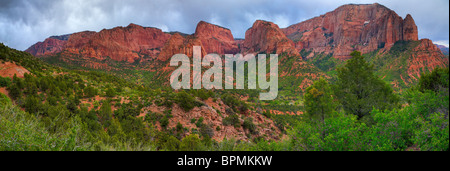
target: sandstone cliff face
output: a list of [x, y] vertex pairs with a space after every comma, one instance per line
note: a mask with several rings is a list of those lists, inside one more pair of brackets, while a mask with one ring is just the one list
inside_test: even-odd
[[293, 41], [289, 39], [285, 36], [280, 28], [275, 23], [259, 20], [257, 20], [250, 29], [246, 30], [245, 38], [241, 52], [245, 54], [252, 53], [257, 53], [261, 52], [281, 54], [281, 53], [286, 52], [290, 55], [295, 56], [301, 56], [294, 47]]
[[224, 54], [235, 54], [239, 52], [238, 46], [237, 45], [230, 30], [219, 26], [215, 25], [202, 21], [198, 23], [194, 36], [198, 38], [201, 42], [203, 47], [208, 54], [211, 53], [215, 53], [223, 55]]
[[443, 68], [448, 67], [449, 63], [448, 58], [445, 58], [443, 53], [441, 51], [431, 40], [427, 39], [422, 39], [421, 41], [420, 39], [420, 44], [413, 49], [411, 53], [411, 57], [409, 63], [407, 72], [408, 72], [409, 77], [413, 79], [413, 80], [417, 80], [420, 78], [420, 74], [426, 70], [424, 69], [426, 69], [431, 72], [434, 68], [439, 67]]
[[239, 52], [237, 43], [234, 39], [230, 30], [216, 25], [202, 21], [198, 23], [196, 31], [193, 35], [182, 36], [178, 33], [171, 34], [165, 33], [156, 28], [143, 27], [138, 25], [132, 24], [126, 27], [116, 27], [112, 29], [105, 29], [99, 32], [86, 31], [72, 34], [72, 35], [62, 38], [55, 37], [47, 38], [44, 42], [40, 42], [30, 47], [27, 51], [33, 55], [40, 57], [57, 53], [62, 52], [64, 56], [74, 55], [80, 55], [85, 58], [94, 58], [100, 60], [107, 58], [118, 61], [126, 61], [131, 63], [145, 56], [156, 58], [162, 61], [165, 61], [174, 55], [180, 53], [192, 56], [192, 50], [193, 46], [202, 46], [202, 56], [210, 53], [227, 54], [235, 54]]
[[414, 20], [410, 14], [408, 14], [405, 18], [403, 22], [403, 40], [408, 41], [417, 41], [418, 39], [418, 30]]
[[41, 56], [58, 53], [62, 51], [64, 46], [65, 45], [67, 41], [65, 40], [61, 40], [53, 38], [48, 38], [43, 41], [44, 42], [39, 42], [33, 45], [26, 50], [24, 51], [33, 55], [34, 56]]
[[112, 29], [105, 29], [99, 32], [92, 32], [88, 31], [71, 34], [68, 40], [60, 40], [49, 38], [41, 44], [37, 44], [31, 47], [27, 51], [36, 56], [40, 56], [54, 54], [63, 51], [66, 53], [77, 54], [87, 57], [94, 58], [102, 60], [108, 57], [117, 61], [122, 61], [133, 62], [142, 56], [146, 55], [152, 57], [156, 57], [164, 45], [166, 41], [170, 38], [170, 34], [165, 33], [160, 30], [161, 29], [138, 26], [140, 25], [131, 24], [126, 27], [116, 27]]
[[72, 34], [68, 39], [65, 46], [63, 47], [65, 51], [63, 52], [68, 55], [73, 54], [80, 54], [82, 53], [81, 49], [88, 43], [93, 35], [97, 34], [96, 32], [90, 31], [83, 31], [85, 32], [80, 32]]
[[373, 4], [369, 5], [345, 5], [340, 7], [333, 11], [321, 16], [290, 26], [282, 30], [289, 38], [295, 42], [295, 48], [299, 51], [303, 49], [311, 50], [316, 53], [323, 52], [327, 54], [332, 53], [334, 57], [339, 58], [346, 59], [352, 51], [357, 50], [365, 53], [373, 51], [379, 48], [388, 48], [392, 47], [394, 43], [400, 40], [418, 40], [418, 31], [413, 19], [409, 14], [404, 20], [393, 11], [379, 4]]
[[[117, 61], [126, 61], [131, 63], [140, 58], [140, 55], [145, 55], [152, 56], [158, 53], [163, 46], [165, 42], [169, 39], [170, 35], [159, 30], [161, 29], [144, 27], [133, 24], [126, 27], [117, 27], [109, 30], [105, 29], [97, 33], [90, 36], [89, 40], [80, 47], [76, 46], [72, 47], [67, 45], [67, 48], [78, 49], [81, 54], [85, 56], [99, 59], [103, 59], [107, 57]], [[79, 42], [71, 37], [69, 41]]]
[[197, 26], [195, 33], [191, 35], [184, 36], [184, 37], [177, 33], [173, 34], [171, 38], [167, 41], [157, 59], [161, 61], [166, 61], [176, 54], [184, 54], [189, 57], [193, 57], [193, 46], [201, 46], [201, 57], [205, 56], [206, 54], [215, 53], [222, 55], [225, 54], [235, 54], [239, 52], [238, 48], [237, 43], [234, 39], [232, 34], [230, 30], [225, 28], [202, 21], [200, 21]]
[[[177, 33], [175, 33], [175, 34], [171, 36], [162, 49], [160, 54], [158, 56], [158, 60], [162, 61], [166, 61], [170, 59], [173, 55], [178, 54], [184, 54], [188, 56], [189, 57], [193, 57], [193, 47], [196, 46], [202, 46], [202, 44], [201, 40], [191, 35], [184, 37]], [[207, 54], [206, 53], [205, 48], [201, 47], [201, 55], [202, 57]]]

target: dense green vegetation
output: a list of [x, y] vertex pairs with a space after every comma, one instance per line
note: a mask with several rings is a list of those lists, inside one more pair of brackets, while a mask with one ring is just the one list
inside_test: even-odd
[[[335, 112], [334, 116], [324, 120], [321, 127], [317, 122], [300, 121], [290, 133], [292, 140], [292, 146], [293, 150], [315, 150], [319, 151], [326, 150], [345, 150], [370, 151], [377, 150], [377, 151], [406, 150], [443, 151], [448, 150], [449, 140], [448, 114], [449, 110], [448, 108], [449, 100], [448, 83], [438, 84], [441, 89], [436, 93], [433, 89], [426, 89], [419, 92], [420, 86], [411, 88], [404, 96], [404, 100], [408, 103], [405, 107], [382, 111], [382, 110], [374, 108], [370, 113], [372, 120], [363, 120], [352, 114], [347, 114], [341, 111]], [[437, 72], [441, 72], [443, 78], [448, 77], [448, 70], [436, 69], [431, 75]], [[427, 82], [425, 80], [420, 81]]]
[[360, 52], [355, 51], [351, 54], [352, 58], [347, 61], [345, 66], [337, 70], [338, 74], [338, 79], [335, 84], [334, 88], [334, 92], [346, 113], [357, 115], [359, 120], [360, 119], [368, 115], [373, 108], [376, 108], [382, 110], [390, 110], [397, 107], [399, 102], [399, 97], [393, 93], [392, 89], [389, 85], [374, 74], [373, 66], [366, 62], [362, 57]]
[[[77, 67], [58, 67], [42, 61], [26, 53], [12, 49], [0, 44], [0, 62], [10, 61], [27, 68], [31, 73], [22, 77], [4, 78], [0, 76], [0, 86], [7, 89], [9, 97], [0, 92], [0, 150], [65, 151], [92, 150], [213, 150], [221, 151], [246, 150], [264, 151], [269, 150], [310, 150], [314, 151], [363, 150], [426, 150], [442, 151], [448, 150], [449, 140], [448, 119], [449, 89], [448, 80], [449, 70], [440, 68], [422, 75], [417, 84], [399, 94], [393, 91], [389, 85], [378, 77], [377, 65], [366, 61], [368, 57], [356, 52], [352, 54], [353, 58], [344, 63], [325, 63], [318, 68], [335, 67], [339, 68], [331, 79], [318, 78], [302, 95], [297, 87], [305, 77], [298, 79], [288, 76], [280, 80], [280, 94], [276, 100], [267, 102], [257, 100], [259, 90], [195, 90], [173, 91], [156, 82], [144, 83], [146, 79], [151, 79], [154, 75], [149, 72], [139, 72], [131, 70], [115, 71], [88, 70]], [[187, 129], [182, 123], [170, 123], [173, 116], [171, 108], [175, 103], [186, 112], [206, 104], [201, 100], [220, 99], [226, 106], [222, 126], [231, 125], [245, 130], [252, 141], [240, 141], [233, 139], [225, 139], [219, 142], [211, 139], [215, 132], [222, 130], [223, 126], [212, 127], [203, 117], [191, 119], [196, 129]], [[288, 135], [286, 139], [274, 141], [258, 137], [258, 125], [253, 118], [245, 115], [249, 110], [255, 111], [272, 120], [282, 133]], [[281, 57], [284, 63], [279, 70], [291, 74], [317, 72], [317, 68], [305, 68], [289, 69], [300, 63], [297, 59]], [[168, 108], [162, 113], [148, 112], [141, 116], [142, 109], [153, 105]], [[304, 111], [303, 115], [275, 115], [270, 110], [289, 112]], [[399, 44], [392, 52], [404, 51]], [[327, 55], [318, 60], [327, 60]], [[249, 97], [244, 101], [239, 97]], [[114, 65], [126, 65], [118, 62]], [[169, 128], [170, 124], [177, 126]]]

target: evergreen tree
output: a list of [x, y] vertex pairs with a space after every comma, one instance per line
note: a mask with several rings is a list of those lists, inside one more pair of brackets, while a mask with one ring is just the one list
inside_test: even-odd
[[322, 122], [328, 117], [332, 115], [334, 113], [336, 105], [332, 96], [332, 91], [328, 83], [325, 79], [321, 78], [317, 81], [315, 81], [313, 85], [307, 88], [305, 93], [304, 96], [304, 104], [306, 112], [306, 119], [311, 120], [318, 120]]
[[190, 134], [182, 139], [180, 146], [180, 150], [185, 151], [197, 151], [201, 150], [201, 141], [198, 135], [199, 134]]
[[0, 87], [8, 87], [11, 83], [11, 79], [8, 77], [1, 77], [0, 75]]
[[70, 96], [69, 98], [66, 106], [67, 108], [70, 112], [74, 112], [78, 109], [77, 104], [78, 106], [77, 101], [73, 96]]
[[418, 88], [421, 92], [425, 92], [427, 90], [438, 92], [442, 89], [447, 89], [448, 91], [449, 85], [449, 68], [439, 68], [439, 67], [434, 69], [431, 73], [422, 73], [420, 79], [419, 78]]
[[106, 91], [106, 97], [112, 97], [116, 96], [116, 92], [115, 89], [114, 89], [110, 87], [108, 87]]
[[184, 91], [182, 91], [178, 93], [176, 99], [181, 108], [185, 111], [189, 111], [195, 107], [195, 98], [192, 96], [188, 94]]
[[85, 86], [84, 93], [85, 97], [89, 98], [93, 97], [97, 95], [97, 89], [95, 89], [95, 88], [91, 86], [87, 86], [86, 88]]
[[110, 103], [107, 101], [105, 101], [102, 105], [99, 111], [99, 114], [101, 123], [105, 125], [105, 126], [109, 126], [110, 125], [110, 121], [112, 117], [112, 111]]
[[23, 89], [24, 88], [24, 84], [22, 80], [23, 79], [18, 78], [16, 74], [14, 74], [13, 79], [13, 81], [12, 81], [19, 89]]
[[0, 106], [5, 106], [3, 105], [11, 104], [11, 99], [10, 99], [5, 95], [2, 93], [0, 93]]
[[11, 97], [11, 98], [15, 100], [22, 96], [22, 90], [16, 85], [18, 84], [11, 84], [9, 88], [8, 87], [9, 94]]
[[338, 74], [337, 73], [338, 78], [334, 89], [334, 93], [346, 112], [355, 115], [360, 119], [370, 114], [373, 108], [383, 110], [395, 108], [399, 106], [399, 97], [393, 93], [393, 91], [389, 84], [388, 84], [379, 78], [374, 74], [374, 67], [365, 61], [360, 52], [356, 51], [351, 53], [352, 58], [348, 60], [345, 66], [337, 70]]
[[26, 100], [25, 101], [24, 107], [26, 111], [33, 114], [39, 111], [40, 110], [40, 106], [41, 104], [39, 98], [38, 98], [34, 96], [27, 96]]

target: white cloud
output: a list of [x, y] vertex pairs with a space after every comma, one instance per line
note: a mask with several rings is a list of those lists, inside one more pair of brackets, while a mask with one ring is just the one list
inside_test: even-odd
[[447, 40], [440, 40], [436, 41], [433, 41], [434, 44], [443, 45], [447, 47], [449, 47], [449, 41]]

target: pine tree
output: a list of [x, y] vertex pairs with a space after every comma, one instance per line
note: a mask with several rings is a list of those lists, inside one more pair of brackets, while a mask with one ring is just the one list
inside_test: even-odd
[[110, 124], [110, 123], [112, 116], [112, 111], [110, 103], [107, 101], [105, 101], [102, 105], [99, 111], [99, 114], [101, 123], [105, 125], [105, 126], [109, 126]]
[[26, 111], [33, 114], [38, 112], [40, 108], [41, 103], [40, 102], [39, 98], [38, 98], [34, 96], [27, 96], [26, 100], [25, 101], [24, 107]]
[[398, 107], [399, 101], [399, 97], [393, 93], [393, 89], [389, 85], [374, 74], [374, 67], [365, 61], [360, 52], [355, 51], [351, 54], [352, 58], [348, 60], [345, 66], [337, 70], [338, 76], [334, 90], [335, 95], [347, 113], [356, 115], [360, 119], [370, 114], [373, 109], [374, 108], [382, 110], [390, 109]]
[[315, 81], [313, 85], [307, 88], [304, 97], [304, 104], [306, 112], [306, 119], [311, 121], [312, 120], [318, 120], [322, 122], [328, 117], [332, 115], [335, 110], [336, 106], [332, 96], [332, 91], [328, 83], [325, 79], [321, 78], [317, 81]]
[[11, 98], [15, 100], [22, 96], [22, 90], [16, 85], [18, 84], [11, 84], [9, 88], [8, 86], [9, 96], [10, 94]]
[[116, 96], [116, 93], [114, 89], [110, 87], [108, 87], [106, 91], [106, 97], [112, 97]]
[[13, 79], [13, 81], [12, 81], [19, 89], [23, 89], [24, 88], [24, 84], [22, 80], [23, 79], [18, 78], [16, 74], [14, 74]]

